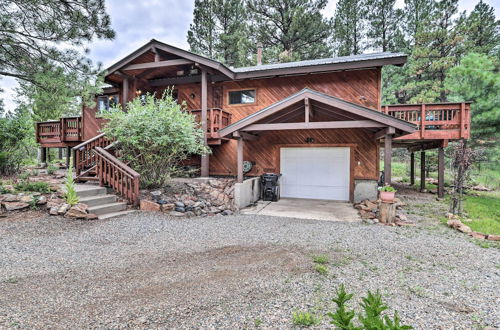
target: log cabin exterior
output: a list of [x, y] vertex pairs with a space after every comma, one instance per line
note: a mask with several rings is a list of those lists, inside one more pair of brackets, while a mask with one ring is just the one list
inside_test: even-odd
[[[233, 69], [215, 61], [151, 39], [150, 42], [108, 68], [105, 80], [111, 87], [105, 88], [102, 95], [97, 96], [96, 108], [84, 108], [80, 117], [37, 124], [37, 140], [42, 148], [55, 147], [75, 147], [77, 175], [90, 179], [88, 169], [99, 164], [98, 157], [111, 145], [99, 131], [105, 121], [99, 117], [99, 110], [118, 102], [125, 106], [127, 102], [146, 93], [160, 95], [167, 88], [173, 88], [176, 99], [186, 104], [187, 110], [195, 115], [206, 133], [205, 142], [213, 152], [193, 161], [199, 165], [201, 176], [234, 176], [241, 182], [245, 176], [257, 176], [267, 172], [283, 173], [282, 179], [285, 196], [292, 197], [351, 200], [364, 198], [361, 186], [367, 183], [376, 184], [379, 178], [380, 146], [384, 147], [384, 164], [385, 182], [391, 182], [391, 153], [393, 147], [404, 147], [410, 151], [414, 170], [414, 152], [421, 151], [424, 160], [426, 149], [439, 148], [439, 195], [443, 196], [444, 148], [449, 141], [470, 137], [470, 105], [466, 103], [404, 105], [381, 105], [381, 70], [384, 65], [405, 65], [406, 55], [398, 53], [377, 53], [308, 61], [265, 65]], [[137, 191], [138, 187], [124, 188], [120, 182], [113, 182], [117, 189]], [[125, 164], [115, 164], [115, 169], [119, 174]], [[101, 183], [110, 183], [109, 176], [106, 182], [97, 175]]]

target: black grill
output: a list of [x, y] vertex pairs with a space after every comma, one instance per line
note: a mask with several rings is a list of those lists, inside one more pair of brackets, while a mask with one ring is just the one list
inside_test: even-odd
[[279, 179], [281, 174], [270, 173], [266, 173], [261, 176], [261, 199], [264, 201], [278, 201], [280, 197], [279, 183]]

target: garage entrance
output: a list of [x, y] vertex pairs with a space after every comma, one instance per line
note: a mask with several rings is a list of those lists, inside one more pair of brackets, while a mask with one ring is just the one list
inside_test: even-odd
[[346, 147], [295, 147], [287, 148], [285, 147], [280, 149], [280, 171], [282, 175], [280, 182], [281, 184], [281, 197], [286, 198], [299, 198], [329, 200], [349, 201], [350, 165], [350, 148]]

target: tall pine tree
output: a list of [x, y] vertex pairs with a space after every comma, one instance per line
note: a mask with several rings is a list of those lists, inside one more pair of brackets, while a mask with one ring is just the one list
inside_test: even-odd
[[334, 15], [333, 30], [333, 40], [335, 53], [339, 56], [353, 55], [362, 53], [365, 48], [363, 37], [365, 33], [365, 28], [367, 12], [366, 0], [339, 0], [336, 6], [336, 10]]
[[367, 35], [370, 39], [370, 46], [384, 52], [389, 51], [397, 51], [404, 47], [404, 37], [400, 25], [403, 14], [402, 10], [394, 8], [396, 0], [368, 0], [367, 5], [370, 9], [367, 15], [368, 24], [367, 25]]
[[323, 16], [321, 12], [327, 4], [328, 0], [248, 0], [248, 9], [252, 14], [252, 22], [257, 40], [263, 43], [264, 49], [264, 62], [278, 62], [294, 60], [305, 60], [331, 56], [331, 51], [328, 45], [328, 39], [330, 35], [330, 21]]
[[436, 0], [405, 0], [404, 15], [404, 31], [410, 47], [412, 47], [415, 43], [416, 37], [418, 32], [427, 24], [428, 24], [429, 18], [432, 15], [435, 8]]
[[216, 29], [216, 24], [214, 19], [215, 15], [215, 1], [211, 0], [195, 0], [195, 3], [193, 15], [193, 20], [188, 31], [187, 38], [191, 51], [211, 58], [215, 57], [215, 44], [217, 36]]
[[485, 54], [493, 54], [500, 55], [500, 45], [499, 22], [495, 16], [494, 8], [485, 3], [481, 0], [475, 7], [469, 16], [463, 22], [463, 32], [465, 37], [464, 46], [466, 52], [473, 52]]

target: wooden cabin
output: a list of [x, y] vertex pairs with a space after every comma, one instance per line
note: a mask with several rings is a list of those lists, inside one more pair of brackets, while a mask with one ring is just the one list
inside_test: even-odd
[[[404, 65], [408, 57], [403, 53], [378, 53], [239, 68], [230, 68], [216, 61], [155, 40], [151, 41], [108, 68], [105, 80], [111, 87], [105, 89], [102, 95], [97, 96], [96, 108], [85, 108], [80, 117], [37, 124], [37, 140], [43, 148], [58, 147], [75, 147], [77, 175], [90, 179], [90, 170], [96, 163], [96, 153], [103, 152], [111, 145], [99, 131], [104, 122], [98, 113], [115, 103], [124, 105], [133, 98], [149, 93], [161, 94], [166, 88], [173, 88], [177, 101], [186, 103], [189, 111], [197, 117], [206, 133], [205, 143], [212, 149], [212, 155], [199, 158], [200, 176], [234, 176], [241, 182], [245, 176], [257, 176], [267, 172], [281, 173], [281, 196], [286, 197], [338, 200], [351, 200], [363, 198], [363, 185], [375, 185], [379, 179], [380, 147], [384, 147], [384, 164], [385, 182], [391, 183], [391, 148], [406, 148], [411, 152], [412, 184], [414, 180], [414, 152], [421, 151], [423, 161], [421, 166], [425, 166], [425, 150], [435, 148], [439, 149], [439, 195], [443, 196], [444, 148], [449, 141], [468, 138], [470, 134], [470, 105], [466, 103], [387, 105], [381, 105], [381, 70], [384, 65]], [[116, 171], [129, 180], [122, 167], [114, 164]]]

